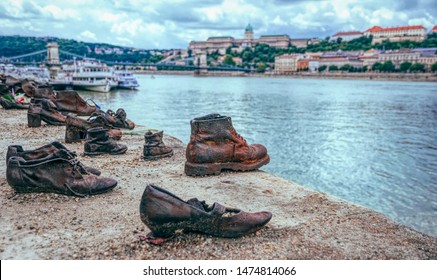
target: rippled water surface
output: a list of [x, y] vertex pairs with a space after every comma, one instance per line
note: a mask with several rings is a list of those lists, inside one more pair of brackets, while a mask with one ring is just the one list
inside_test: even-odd
[[174, 76], [157, 76], [153, 79], [147, 75], [137, 76], [141, 86], [139, 91], [114, 91], [108, 94], [81, 92], [84, 97], [92, 98], [105, 109], [125, 108], [129, 118], [144, 126], [163, 130], [187, 143], [190, 135], [189, 122], [192, 118], [215, 112], [230, 116], [237, 131], [250, 143], [260, 143], [266, 145], [272, 161], [261, 169], [309, 187], [377, 210], [404, 224], [431, 235], [437, 236], [437, 85], [433, 83], [296, 79], [264, 78], [246, 78]]

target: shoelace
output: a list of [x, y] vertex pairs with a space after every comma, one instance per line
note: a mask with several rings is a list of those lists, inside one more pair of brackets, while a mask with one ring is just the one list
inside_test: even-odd
[[86, 173], [84, 174], [89, 174], [85, 168], [85, 167], [77, 158], [77, 153], [74, 151], [68, 151], [68, 153], [70, 157], [68, 160], [72, 163], [74, 170], [78, 171], [81, 174]]
[[238, 133], [237, 133], [235, 129], [231, 129], [234, 131], [232, 131], [237, 137], [238, 138], [241, 140], [242, 140], [247, 144], [246, 140]]
[[[83, 176], [82, 170], [87, 173], [85, 169], [83, 167], [82, 163], [74, 157], [68, 160], [71, 165], [72, 165], [73, 169], [72, 171], [73, 175], [77, 172], [82, 176]], [[64, 183], [64, 186], [70, 190], [73, 194], [77, 196], [84, 197], [86, 196], [86, 194], [82, 194], [75, 191], [66, 183]]]

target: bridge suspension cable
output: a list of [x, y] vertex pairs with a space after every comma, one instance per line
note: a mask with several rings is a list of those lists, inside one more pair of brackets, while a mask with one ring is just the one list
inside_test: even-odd
[[39, 54], [45, 53], [48, 51], [44, 50], [39, 50], [41, 51], [38, 51], [30, 53], [17, 56], [11, 57], [4, 57], [4, 60], [12, 60], [26, 57], [33, 56]]
[[66, 51], [59, 50], [60, 53], [67, 55], [74, 56], [72, 57], [86, 58], [86, 56], [84, 56], [76, 54]]

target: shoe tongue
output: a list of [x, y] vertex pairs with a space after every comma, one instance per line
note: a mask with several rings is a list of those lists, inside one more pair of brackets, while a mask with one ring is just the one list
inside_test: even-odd
[[192, 198], [188, 200], [187, 203], [196, 208], [200, 210], [204, 211], [206, 210], [204, 206], [205, 204], [204, 200], [203, 203], [196, 198]]
[[226, 212], [226, 207], [216, 202], [215, 202], [212, 207], [211, 214], [222, 215]]

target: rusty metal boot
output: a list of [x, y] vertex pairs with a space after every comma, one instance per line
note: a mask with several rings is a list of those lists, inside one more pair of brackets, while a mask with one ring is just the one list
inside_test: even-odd
[[126, 128], [131, 130], [135, 128], [135, 124], [131, 120], [127, 119], [127, 115], [124, 109], [120, 108], [116, 110], [115, 117], [118, 123], [118, 126], [116, 127]]
[[56, 91], [56, 99], [55, 103], [59, 111], [64, 112], [69, 112], [74, 113], [80, 116], [90, 116], [95, 112], [100, 110], [95, 106], [91, 106], [87, 104], [85, 100], [81, 98], [79, 94], [75, 91], [71, 90], [65, 90], [61, 91]]
[[100, 111], [93, 114], [92, 116], [97, 116], [99, 115], [103, 117], [114, 127], [126, 129], [134, 129], [135, 125], [133, 122], [126, 118], [127, 116], [125, 110], [121, 108], [119, 108], [115, 113], [111, 110], [107, 110], [107, 112]]
[[37, 127], [41, 126], [41, 119], [48, 124], [53, 125], [65, 125], [66, 116], [62, 115], [57, 109], [55, 104], [51, 100], [47, 99], [32, 99], [31, 103], [28, 110], [28, 127]]
[[38, 83], [32, 80], [26, 80], [22, 82], [22, 88], [25, 94], [30, 97], [34, 96], [34, 93], [35, 91], [38, 87]]
[[223, 170], [246, 171], [257, 169], [266, 164], [269, 163], [270, 159], [266, 149], [263, 145], [259, 144], [248, 145], [244, 139], [235, 131], [230, 117], [224, 116], [217, 114], [211, 114], [203, 117], [193, 119], [191, 122], [191, 132], [190, 141], [187, 146], [186, 153], [185, 173], [189, 176], [218, 175]]
[[[77, 154], [73, 151], [68, 150], [64, 145], [57, 141], [52, 142], [41, 147], [34, 150], [24, 150], [21, 145], [10, 145], [8, 148], [6, 158], [6, 163], [8, 162], [9, 158], [14, 157], [20, 157], [27, 161], [39, 159], [44, 158], [50, 155], [55, 153], [60, 150], [64, 150], [70, 153], [70, 159], [73, 159], [77, 157]], [[79, 162], [78, 167], [81, 171], [90, 173], [98, 176], [102, 173], [97, 169], [92, 167], [86, 166]]]
[[145, 143], [143, 147], [143, 159], [146, 160], [154, 160], [159, 159], [165, 157], [170, 157], [174, 154], [172, 148], [166, 146], [163, 142], [163, 131], [161, 131], [154, 133], [151, 131], [149, 131], [145, 133]]
[[230, 208], [217, 203], [210, 206], [204, 202], [194, 198], [187, 201], [184, 201], [173, 194], [157, 186], [152, 185], [148, 185], [143, 193], [140, 205], [140, 218], [147, 226], [151, 230], [151, 234], [145, 239], [152, 243], [158, 244], [163, 242], [174, 234], [176, 230], [200, 232], [218, 237], [235, 238], [257, 231], [266, 225], [272, 217], [272, 213], [266, 211], [262, 212], [249, 213], [234, 208]]
[[66, 127], [65, 142], [68, 143], [79, 142], [86, 138], [86, 133], [88, 129], [95, 127], [102, 127], [108, 130], [108, 134], [114, 139], [117, 140], [121, 139], [122, 135], [122, 130], [113, 128], [106, 120], [106, 119], [101, 116], [92, 117], [87, 120], [72, 116], [67, 116], [66, 121]]
[[91, 128], [87, 130], [86, 141], [84, 145], [84, 154], [89, 156], [93, 156], [105, 154], [110, 154], [114, 155], [121, 154], [125, 153], [127, 150], [127, 146], [122, 144], [118, 144], [115, 140], [109, 137], [108, 130], [101, 127], [94, 127], [96, 128]]
[[55, 193], [74, 196], [83, 196], [100, 194], [108, 191], [112, 189], [117, 185], [117, 181], [113, 179], [99, 176], [85, 172], [79, 167], [77, 159], [71, 157], [67, 150], [59, 150], [54, 153], [46, 157], [33, 160], [26, 160], [21, 157], [11, 157], [8, 161], [6, 175], [8, 184], [18, 193]]
[[48, 99], [55, 103], [56, 99], [56, 95], [53, 89], [50, 85], [41, 85], [37, 87], [32, 91], [32, 95], [34, 98], [43, 99]]

